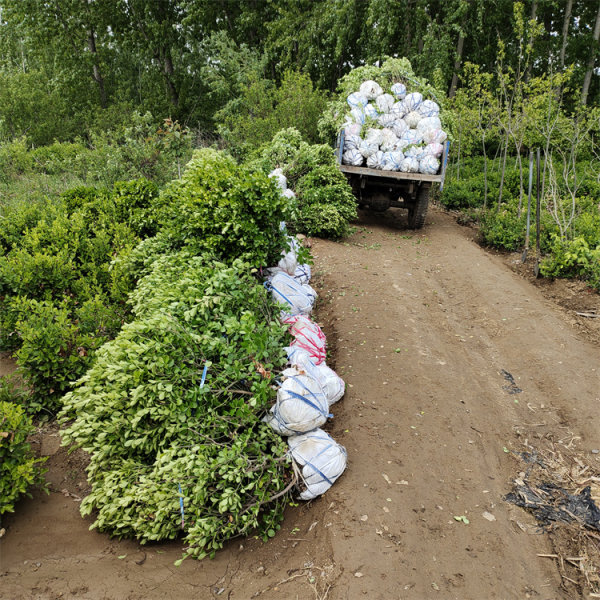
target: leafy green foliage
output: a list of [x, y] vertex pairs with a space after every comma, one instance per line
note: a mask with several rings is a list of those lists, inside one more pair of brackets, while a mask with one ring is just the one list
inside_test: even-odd
[[168, 239], [173, 248], [187, 248], [194, 254], [211, 253], [219, 259], [230, 262], [237, 258], [242, 258], [257, 267], [276, 263], [284, 244], [284, 233], [279, 230], [279, 223], [287, 218], [287, 201], [280, 193], [274, 181], [258, 170], [243, 166], [238, 166], [232, 158], [224, 153], [209, 149], [203, 149], [195, 152], [181, 179], [173, 182], [162, 193], [160, 201], [162, 208], [160, 215], [161, 235]]
[[540, 266], [540, 271], [544, 276], [555, 277], [570, 277], [579, 276], [590, 280], [591, 285], [600, 290], [600, 244], [595, 248], [590, 247], [584, 237], [580, 236], [576, 237], [572, 240], [562, 240], [558, 235], [552, 235], [552, 242], [551, 254], [543, 260]]
[[27, 440], [27, 436], [35, 430], [30, 419], [25, 413], [22, 407], [11, 402], [0, 400], [0, 516], [7, 512], [14, 512], [15, 503], [18, 498], [27, 492], [29, 487], [42, 481], [43, 470], [40, 468], [45, 459], [36, 459]]
[[[120, 535], [133, 536], [144, 542], [184, 536], [188, 555], [199, 557], [214, 553], [228, 538], [257, 529], [264, 533], [277, 528], [286, 499], [284, 493], [276, 503], [269, 500], [284, 490], [288, 480], [284, 443], [260, 420], [275, 395], [271, 380], [258, 366], [269, 372], [284, 366], [285, 328], [273, 317], [278, 312], [263, 287], [252, 278], [249, 264], [236, 260], [230, 267], [184, 251], [160, 257], [139, 284], [132, 297], [135, 320], [124, 326], [116, 338], [98, 351], [96, 363], [64, 399], [63, 422], [74, 421], [62, 432], [65, 442], [80, 446], [92, 455], [88, 471], [92, 492], [81, 505], [83, 515], [95, 511], [94, 527]], [[184, 504], [185, 521], [182, 532], [179, 498]], [[201, 385], [203, 367], [208, 368], [205, 384]]]

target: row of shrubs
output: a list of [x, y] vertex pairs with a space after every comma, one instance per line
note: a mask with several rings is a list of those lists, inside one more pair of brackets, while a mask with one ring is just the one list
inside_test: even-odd
[[[488, 161], [487, 174], [484, 174], [484, 162], [482, 157], [464, 159], [458, 178], [455, 168], [448, 171], [443, 193], [440, 197], [442, 204], [448, 208], [463, 211], [465, 219], [478, 222], [482, 244], [512, 251], [523, 250], [526, 237], [528, 173], [524, 173], [524, 192], [522, 198], [520, 192], [520, 174], [516, 167], [506, 168], [501, 205], [497, 203], [500, 187], [500, 161]], [[578, 165], [579, 177], [574, 217], [561, 236], [559, 225], [551, 211], [551, 199], [542, 196], [542, 205], [540, 229], [540, 248], [544, 257], [540, 266], [541, 274], [550, 277], [579, 277], [585, 279], [590, 286], [600, 290], [600, 182], [589, 174], [594, 171], [589, 163], [583, 161]], [[571, 205], [563, 183], [559, 202], [564, 208], [565, 222], [569, 217]], [[530, 240], [535, 241], [535, 181], [534, 177]]]
[[[96, 511], [95, 527], [146, 541], [185, 535], [188, 555], [201, 556], [211, 553], [230, 537], [257, 528], [266, 536], [273, 535], [290, 494], [281, 493], [290, 481], [284, 445], [260, 420], [273, 398], [272, 380], [264, 374], [276, 373], [284, 365], [285, 332], [273, 317], [278, 312], [257, 278], [257, 268], [275, 264], [287, 243], [281, 220], [297, 231], [335, 237], [342, 235], [355, 214], [354, 201], [329, 147], [305, 144], [296, 131], [286, 131], [241, 166], [227, 154], [208, 149], [197, 151], [182, 175], [160, 191], [147, 179], [118, 183], [110, 190], [78, 187], [63, 194], [59, 202], [5, 206], [0, 223], [0, 342], [15, 354], [24, 388], [5, 378], [0, 387], [0, 398], [18, 394], [29, 413], [60, 414], [66, 441], [82, 446], [92, 456], [88, 474], [93, 491], [81, 507], [84, 514]], [[275, 167], [283, 168], [298, 196], [291, 204], [267, 174]], [[199, 385], [203, 367], [207, 368], [205, 387]], [[184, 505], [185, 525], [181, 524], [181, 501]]]

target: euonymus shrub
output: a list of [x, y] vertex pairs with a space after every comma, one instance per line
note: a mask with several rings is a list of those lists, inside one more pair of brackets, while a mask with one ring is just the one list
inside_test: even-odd
[[184, 536], [187, 555], [198, 557], [212, 554], [229, 538], [258, 530], [265, 536], [275, 535], [288, 495], [283, 493], [291, 480], [284, 442], [261, 420], [276, 395], [272, 374], [285, 364], [286, 331], [277, 320], [278, 309], [252, 274], [250, 264], [235, 260], [229, 265], [184, 251], [157, 257], [131, 296], [134, 320], [124, 326], [116, 338], [98, 350], [95, 363], [73, 391], [65, 396], [61, 422], [67, 425], [62, 440], [85, 449], [92, 457], [87, 471], [92, 491], [81, 504], [82, 515], [95, 514], [94, 528], [146, 542]]

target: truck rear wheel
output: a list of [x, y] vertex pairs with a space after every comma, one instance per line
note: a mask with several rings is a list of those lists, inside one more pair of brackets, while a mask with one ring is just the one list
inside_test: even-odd
[[426, 183], [422, 183], [417, 192], [416, 202], [409, 207], [408, 212], [408, 224], [411, 229], [421, 229], [425, 223], [428, 207], [430, 188], [430, 184]]

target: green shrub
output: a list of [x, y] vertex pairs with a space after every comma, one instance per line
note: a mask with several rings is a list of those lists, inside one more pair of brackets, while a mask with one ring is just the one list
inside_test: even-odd
[[511, 250], [518, 250], [524, 246], [526, 229], [526, 215], [524, 210], [519, 218], [516, 207], [515, 206], [505, 207], [498, 211], [495, 207], [482, 214], [480, 228], [480, 232], [483, 243], [490, 246]]
[[[271, 378], [263, 374], [283, 367], [286, 331], [273, 316], [279, 311], [250, 273], [251, 266], [235, 260], [232, 267], [184, 252], [159, 257], [139, 283], [131, 298], [136, 319], [125, 325], [115, 339], [98, 350], [96, 362], [73, 391], [65, 396], [61, 423], [72, 422], [63, 432], [64, 442], [82, 447], [92, 457], [87, 471], [92, 490], [81, 506], [82, 514], [95, 514], [94, 527], [121, 536], [132, 536], [144, 542], [184, 537], [187, 555], [199, 557], [212, 554], [228, 539], [257, 529], [265, 536], [274, 534], [289, 496], [285, 494], [272, 503], [270, 498], [283, 492], [289, 480], [285, 443], [261, 419], [275, 396]], [[183, 501], [185, 517], [183, 527], [179, 499]], [[204, 366], [207, 370], [205, 385], [201, 384]]]
[[540, 268], [542, 275], [550, 277], [583, 277], [591, 280], [593, 286], [597, 288], [597, 283], [600, 279], [600, 246], [591, 249], [584, 237], [576, 237], [572, 240], [565, 240], [554, 234], [552, 240], [551, 254], [542, 261]]
[[158, 197], [158, 186], [153, 182], [146, 179], [139, 179], [135, 180], [116, 182], [113, 188], [112, 197], [115, 203], [118, 216], [121, 221], [126, 222], [137, 235], [143, 238], [156, 234], [157, 228], [156, 213], [154, 205]]
[[45, 459], [36, 459], [27, 440], [28, 435], [34, 431], [30, 419], [25, 413], [22, 407], [13, 403], [0, 400], [0, 515], [7, 512], [14, 512], [16, 499], [26, 493], [29, 487], [42, 481], [43, 471], [40, 467]]

